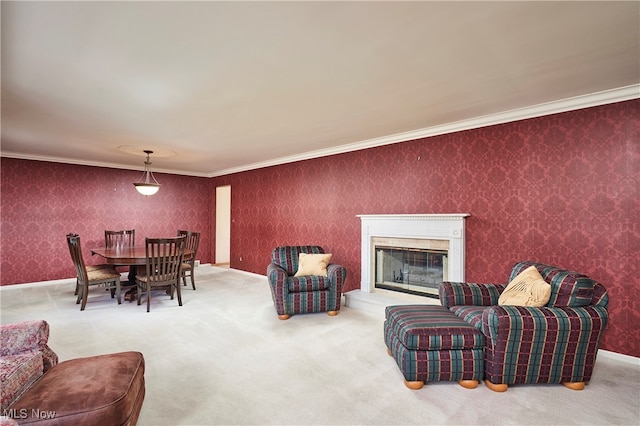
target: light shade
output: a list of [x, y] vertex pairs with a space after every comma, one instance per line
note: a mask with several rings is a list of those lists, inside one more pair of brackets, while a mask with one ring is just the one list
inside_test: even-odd
[[145, 195], [152, 195], [156, 193], [159, 189], [161, 185], [157, 182], [150, 169], [151, 162], [150, 161], [150, 155], [154, 151], [146, 150], [144, 151], [147, 155], [147, 158], [145, 162], [145, 170], [142, 177], [138, 182], [134, 183], [134, 185], [139, 193]]

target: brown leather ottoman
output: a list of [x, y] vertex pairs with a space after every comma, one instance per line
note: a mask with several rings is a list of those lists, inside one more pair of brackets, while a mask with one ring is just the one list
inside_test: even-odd
[[19, 424], [73, 425], [135, 425], [143, 403], [145, 392], [144, 372], [145, 364], [143, 355], [138, 352], [122, 352], [118, 353], [68, 360], [60, 363], [53, 367], [20, 398], [10, 408]]

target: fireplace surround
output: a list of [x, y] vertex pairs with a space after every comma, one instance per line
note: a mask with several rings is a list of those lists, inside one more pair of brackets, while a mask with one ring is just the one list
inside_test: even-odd
[[[412, 280], [404, 274], [412, 270], [411, 262], [404, 262], [404, 266], [400, 267], [399, 255], [387, 255], [391, 260], [382, 261], [380, 253], [386, 249], [434, 253], [441, 255], [434, 262], [441, 271], [437, 278], [416, 278], [415, 281], [429, 281], [430, 290], [423, 293], [437, 297], [437, 284], [434, 280], [464, 282], [465, 274], [465, 218], [471, 215], [464, 213], [454, 214], [403, 214], [357, 215], [361, 220], [361, 291], [367, 293], [387, 292], [389, 286], [382, 285], [376, 286], [376, 275], [381, 277], [381, 262], [391, 264], [392, 272], [384, 273], [386, 277], [393, 276], [391, 281], [408, 282]], [[415, 275], [430, 275], [435, 269], [431, 268], [419, 273], [411, 272]]]

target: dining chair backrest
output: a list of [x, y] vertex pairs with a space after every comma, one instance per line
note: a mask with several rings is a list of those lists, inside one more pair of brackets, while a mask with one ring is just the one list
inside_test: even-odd
[[74, 266], [76, 270], [77, 278], [79, 283], [84, 283], [88, 281], [87, 271], [85, 263], [83, 258], [81, 249], [80, 238], [78, 234], [68, 234], [66, 235], [69, 250]]
[[120, 247], [131, 247], [135, 246], [135, 228], [130, 230], [105, 230], [105, 248]]
[[185, 255], [185, 261], [191, 263], [196, 259], [199, 243], [200, 237], [200, 233], [198, 232], [183, 230], [178, 230], [178, 236], [184, 235], [186, 237], [185, 246], [185, 250], [188, 250], [189, 254], [188, 259]]
[[181, 275], [181, 265], [183, 260], [185, 243], [186, 236], [177, 236], [179, 237], [159, 238], [145, 238], [146, 254], [146, 274], [148, 282], [151, 286], [168, 285], [176, 284]]

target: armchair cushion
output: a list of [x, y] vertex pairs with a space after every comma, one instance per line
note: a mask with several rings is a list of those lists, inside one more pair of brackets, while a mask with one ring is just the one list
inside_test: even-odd
[[313, 291], [319, 291], [326, 290], [330, 287], [331, 283], [330, 279], [326, 276], [312, 275], [305, 275], [307, 276], [293, 277], [289, 277], [287, 281], [288, 283], [288, 288], [289, 292], [294, 293]]
[[295, 274], [294, 277], [311, 276], [316, 276], [327, 277], [327, 267], [333, 254], [319, 254], [299, 253], [298, 269]]
[[500, 296], [498, 303], [499, 305], [526, 306], [540, 307], [545, 305], [549, 301], [551, 290], [551, 286], [545, 282], [535, 266], [532, 265], [517, 275], [507, 286]]
[[488, 308], [484, 306], [463, 305], [455, 306], [448, 309], [462, 319], [476, 328], [482, 331], [482, 323], [483, 313]]

